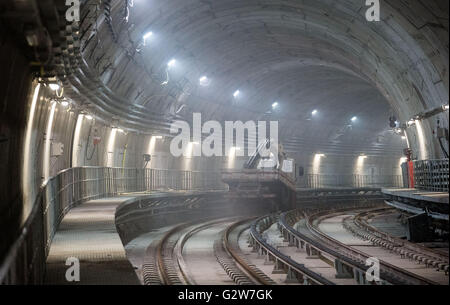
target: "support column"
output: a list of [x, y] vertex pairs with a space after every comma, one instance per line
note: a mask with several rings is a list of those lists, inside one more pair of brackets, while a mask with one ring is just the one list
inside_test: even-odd
[[289, 268], [287, 273], [287, 277], [285, 281], [285, 283], [301, 283], [304, 281], [303, 276], [302, 274], [298, 274], [295, 272], [290, 268]]
[[275, 263], [274, 270], [273, 269], [272, 274], [286, 274], [286, 272], [283, 268], [281, 262], [280, 264], [279, 260], [275, 259]]
[[350, 267], [345, 264], [343, 264], [340, 260], [336, 259], [335, 260], [336, 278], [341, 279], [347, 279], [354, 278], [354, 275], [353, 268]]

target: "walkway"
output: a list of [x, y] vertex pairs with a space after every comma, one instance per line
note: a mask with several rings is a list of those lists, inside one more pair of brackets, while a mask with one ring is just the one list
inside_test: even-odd
[[[116, 229], [114, 221], [116, 208], [123, 202], [133, 197], [115, 197], [92, 200], [70, 210], [68, 214], [64, 217], [54, 237], [47, 260], [45, 284], [78, 284], [82, 285], [97, 284], [131, 285], [140, 283], [132, 266], [126, 257], [124, 248]], [[77, 257], [80, 262], [80, 282], [68, 282], [65, 276], [67, 269], [71, 267], [65, 265], [67, 257]]]

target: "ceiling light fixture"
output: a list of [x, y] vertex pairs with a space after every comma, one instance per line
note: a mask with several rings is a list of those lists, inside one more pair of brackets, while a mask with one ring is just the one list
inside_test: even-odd
[[278, 108], [279, 103], [278, 102], [274, 102], [272, 105], [273, 110], [274, 109]]
[[316, 115], [318, 112], [318, 110], [313, 110], [311, 114], [314, 115]]
[[167, 65], [169, 68], [174, 66], [176, 64], [176, 60], [175, 59], [171, 59], [168, 63]]
[[357, 121], [358, 118], [355, 116], [351, 118], [352, 123], [353, 122]]
[[143, 35], [143, 44], [146, 45], [146, 40], [150, 38], [153, 34], [151, 31], [146, 33]]
[[56, 91], [60, 89], [60, 86], [58, 84], [54, 83], [50, 83], [49, 86], [50, 89], [54, 91]]
[[240, 92], [241, 91], [237, 90], [233, 93], [233, 97], [235, 98], [238, 98], [239, 94], [240, 96]]
[[210, 81], [207, 76], [202, 76], [199, 80], [200, 85], [203, 86], [208, 86], [210, 83]]

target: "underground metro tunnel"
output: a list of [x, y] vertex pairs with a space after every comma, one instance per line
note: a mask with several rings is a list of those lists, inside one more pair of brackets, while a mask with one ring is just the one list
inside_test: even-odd
[[449, 212], [448, 185], [449, 120], [448, 1], [282, 0], [70, 0], [5, 0], [0, 2], [0, 60], [2, 69], [0, 87], [0, 283], [7, 285], [296, 285], [448, 285], [448, 216]]

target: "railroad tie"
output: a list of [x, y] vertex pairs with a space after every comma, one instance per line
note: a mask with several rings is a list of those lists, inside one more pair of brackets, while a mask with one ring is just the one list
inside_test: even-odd
[[217, 260], [227, 274], [236, 284], [241, 285], [253, 285], [254, 283], [239, 269], [234, 261], [229, 256], [225, 251], [223, 247], [222, 239], [217, 239], [214, 243], [214, 253]]
[[153, 242], [147, 249], [142, 268], [143, 277], [144, 285], [162, 285], [162, 282], [160, 278], [158, 269], [156, 261], [156, 242]]

